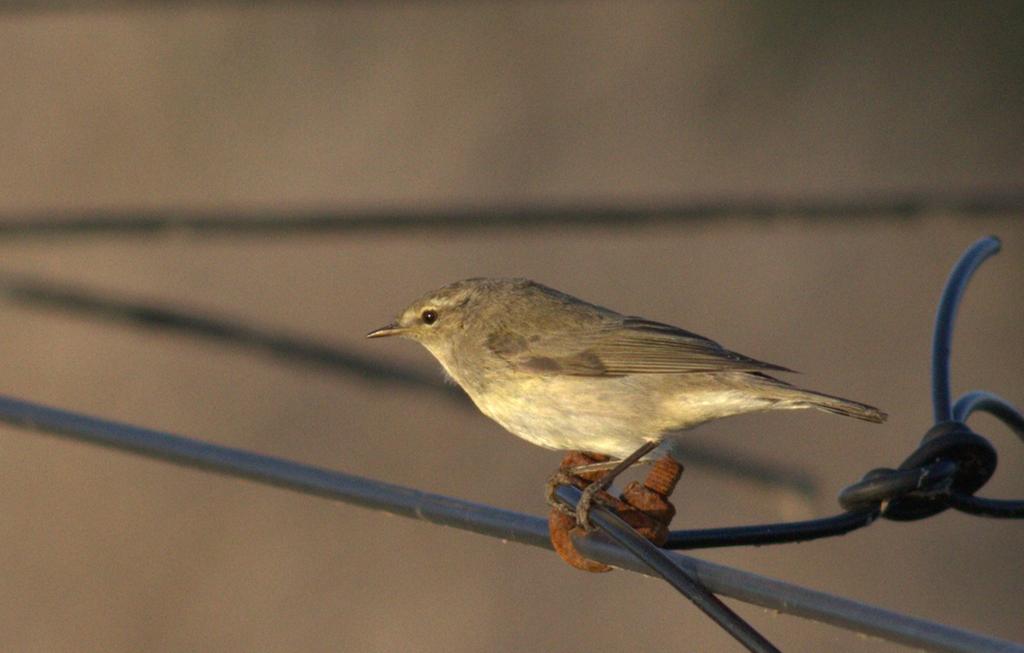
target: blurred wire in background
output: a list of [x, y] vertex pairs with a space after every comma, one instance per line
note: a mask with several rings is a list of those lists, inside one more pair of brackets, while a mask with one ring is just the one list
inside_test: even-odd
[[970, 216], [1024, 212], [1024, 190], [1002, 192], [972, 193], [907, 193], [856, 198], [759, 198], [622, 205], [585, 203], [571, 204], [536, 204], [451, 207], [429, 210], [404, 208], [252, 211], [139, 210], [38, 213], [26, 216], [0, 215], [0, 238], [76, 237], [109, 235], [146, 236], [177, 233], [199, 236], [262, 235], [268, 236], [310, 232], [357, 233], [424, 231], [437, 234], [463, 231], [553, 229], [628, 228], [669, 223], [684, 223], [734, 217], [769, 218], [792, 217], [819, 220], [842, 218], [883, 219], [907, 219], [946, 212]]

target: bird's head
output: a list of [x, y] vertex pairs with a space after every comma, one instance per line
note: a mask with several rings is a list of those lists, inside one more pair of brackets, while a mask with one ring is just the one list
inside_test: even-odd
[[495, 284], [501, 280], [475, 278], [456, 282], [425, 294], [413, 302], [399, 314], [394, 321], [367, 334], [368, 338], [400, 336], [416, 340], [436, 354], [462, 337], [480, 300], [493, 295], [498, 290]]

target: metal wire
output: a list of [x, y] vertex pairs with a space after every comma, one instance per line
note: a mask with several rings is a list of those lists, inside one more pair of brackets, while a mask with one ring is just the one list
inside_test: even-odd
[[163, 330], [235, 345], [257, 352], [350, 375], [365, 381], [385, 381], [403, 386], [425, 388], [451, 399], [464, 400], [465, 394], [450, 384], [444, 384], [438, 375], [427, 374], [367, 357], [335, 344], [324, 343], [222, 317], [177, 309], [155, 303], [124, 300], [84, 289], [11, 274], [0, 274], [0, 292], [12, 301], [145, 328]]
[[950, 378], [950, 359], [951, 345], [956, 313], [968, 283], [973, 274], [984, 261], [999, 252], [1002, 243], [996, 236], [988, 236], [981, 239], [971, 246], [952, 271], [942, 294], [935, 322], [932, 352], [932, 393], [934, 421], [938, 423], [952, 420], [952, 408]]
[[756, 546], [809, 541], [821, 538], [841, 535], [869, 525], [878, 517], [880, 511], [874, 510], [844, 512], [834, 516], [806, 521], [705, 529], [681, 530], [671, 531], [663, 548], [677, 550], [687, 550], [736, 546]]
[[[965, 422], [972, 413], [980, 411], [991, 414], [1013, 430], [1024, 443], [1024, 416], [1005, 400], [991, 393], [980, 391], [974, 391], [959, 398], [952, 408], [952, 413], [955, 420]], [[1024, 518], [1024, 501], [994, 499], [967, 494], [953, 492], [950, 497], [951, 506], [961, 511], [981, 516], [1004, 518]]]
[[773, 197], [723, 198], [704, 201], [636, 202], [625, 204], [564, 203], [458, 206], [424, 210], [404, 208], [365, 210], [207, 212], [184, 209], [101, 211], [69, 213], [42, 213], [30, 216], [0, 215], [0, 238], [92, 236], [97, 235], [154, 236], [177, 232], [195, 235], [269, 235], [316, 232], [354, 233], [463, 232], [496, 229], [581, 228], [636, 227], [646, 225], [685, 223], [740, 216], [755, 218], [789, 217], [834, 219], [838, 217], [907, 218], [935, 212], [951, 212], [964, 215], [1000, 214], [1024, 210], [1024, 192], [1016, 188], [1002, 193], [971, 194], [967, 192], [933, 193], [870, 194], [834, 199]]
[[[779, 653], [778, 649], [721, 601], [703, 585], [697, 581], [683, 568], [675, 563], [668, 554], [640, 535], [614, 513], [598, 505], [591, 510], [591, 519], [600, 529], [690, 600], [702, 611], [750, 651], [754, 653]], [[561, 486], [555, 495], [567, 505], [575, 508], [581, 494], [574, 486]]]
[[[290, 461], [87, 416], [0, 396], [0, 421], [93, 444], [105, 446], [185, 466], [248, 479], [437, 524], [446, 525], [502, 539], [551, 549], [546, 520], [492, 507]], [[1024, 653], [1024, 646], [894, 612], [675, 553], [668, 554], [672, 562], [711, 591], [766, 608], [811, 619], [926, 650], [953, 653]], [[650, 574], [648, 565], [620, 546], [597, 537], [587, 537], [574, 542], [580, 552], [589, 558], [624, 569]]]
[[954, 405], [952, 411], [954, 420], [961, 422], [966, 422], [970, 415], [977, 411], [985, 411], [1000, 420], [1014, 431], [1024, 443], [1024, 416], [1019, 412], [1006, 400], [991, 393], [982, 391], [973, 391], [960, 397]]

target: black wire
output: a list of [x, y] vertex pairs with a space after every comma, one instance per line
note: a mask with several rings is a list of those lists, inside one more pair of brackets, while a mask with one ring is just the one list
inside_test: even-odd
[[[778, 653], [778, 649], [719, 599], [709, 590], [678, 565], [662, 550], [644, 538], [615, 514], [596, 503], [590, 513], [592, 522], [612, 539], [629, 551], [641, 562], [671, 585], [750, 651], [757, 653]], [[575, 507], [581, 493], [574, 487], [566, 485], [558, 488], [556, 496], [568, 506]]]
[[808, 541], [821, 538], [841, 535], [869, 525], [878, 517], [878, 510], [846, 512], [834, 516], [806, 521], [708, 529], [676, 530], [671, 532], [663, 549], [686, 550], [732, 546], [779, 544]]
[[[951, 397], [950, 366], [951, 344], [956, 312], [970, 278], [982, 263], [1000, 250], [1001, 242], [996, 236], [988, 236], [974, 243], [956, 264], [944, 289], [937, 314], [933, 344], [933, 410], [936, 423], [952, 421], [964, 422], [973, 412], [980, 411], [988, 412], [1002, 421], [1024, 439], [1024, 416], [1005, 400], [986, 392], [976, 391], [963, 396], [953, 405]], [[953, 491], [948, 498], [950, 506], [967, 513], [983, 516], [1006, 518], [1024, 518], [1024, 501], [991, 499]]]
[[1000, 518], [1024, 518], [1024, 501], [994, 499], [959, 493], [952, 493], [949, 498], [950, 506], [967, 513], [985, 517]]
[[[993, 394], [982, 391], [974, 391], [959, 398], [952, 408], [953, 419], [964, 422], [975, 412], [986, 412], [1003, 422], [1024, 442], [1024, 416], [1005, 400]], [[994, 499], [954, 492], [950, 497], [951, 506], [961, 511], [980, 516], [1000, 518], [1024, 518], [1024, 501]]]
[[965, 423], [972, 413], [979, 411], [986, 412], [997, 418], [1013, 430], [1024, 443], [1024, 416], [1006, 400], [991, 393], [983, 391], [973, 391], [960, 397], [954, 405], [952, 411], [953, 419]]
[[755, 218], [793, 217], [810, 218], [906, 218], [937, 211], [971, 214], [1007, 213], [1024, 209], [1024, 192], [1016, 188], [1001, 194], [935, 193], [876, 194], [834, 199], [763, 197], [685, 201], [614, 203], [573, 202], [559, 203], [529, 203], [514, 205], [468, 205], [429, 209], [393, 208], [304, 210], [200, 211], [184, 209], [89, 211], [70, 213], [53, 212], [24, 216], [0, 216], [0, 238], [109, 235], [154, 236], [170, 233], [187, 233], [195, 235], [271, 235], [314, 232], [365, 233], [423, 231], [438, 232], [459, 232], [500, 229], [611, 227], [635, 228], [640, 225], [682, 223], [740, 216]]
[[365, 381], [385, 381], [401, 385], [431, 389], [454, 399], [465, 400], [465, 395], [453, 386], [445, 383], [436, 375], [430, 375], [365, 356], [335, 344], [323, 343], [228, 318], [181, 310], [158, 304], [124, 300], [83, 289], [31, 279], [0, 274], [0, 292], [15, 301], [144, 328], [165, 330], [236, 345], [300, 363], [319, 366], [335, 371], [353, 375]]
[[950, 360], [951, 344], [956, 313], [967, 285], [972, 275], [985, 260], [1000, 251], [1001, 241], [996, 236], [987, 236], [974, 243], [960, 259], [952, 271], [942, 294], [935, 322], [932, 352], [932, 394], [934, 419], [936, 423], [953, 420], [950, 378]]

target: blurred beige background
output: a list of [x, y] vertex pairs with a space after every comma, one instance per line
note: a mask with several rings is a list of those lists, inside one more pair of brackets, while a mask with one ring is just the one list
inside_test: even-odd
[[[768, 197], [820, 199], [908, 194], [1021, 194], [1024, 175], [1024, 3], [735, 4], [330, 2], [153, 4], [24, 2], [0, 14], [0, 221], [37, 220], [87, 210], [411, 210], [585, 202], [616, 206]], [[911, 216], [734, 217], [640, 226], [208, 237], [173, 232], [156, 236], [0, 237], [1, 272], [85, 288], [98, 294], [218, 315], [327, 342], [441, 376], [426, 353], [407, 343], [363, 341], [362, 335], [426, 289], [471, 275], [525, 275], [616, 309], [682, 325], [745, 353], [801, 370], [807, 385], [883, 406], [893, 417], [881, 428], [811, 412], [747, 417], [700, 428], [690, 439], [808, 474], [820, 491], [811, 501], [693, 464], [676, 493], [677, 527], [715, 526], [832, 514], [837, 491], [873, 467], [898, 465], [930, 425], [929, 346], [936, 301], [950, 267], [966, 246], [988, 232], [1002, 236], [1005, 251], [982, 269], [966, 296], [954, 343], [954, 391], [986, 388], [1024, 406], [1024, 229], [1019, 212], [961, 213], [944, 202]], [[630, 573], [590, 576], [569, 569], [550, 553], [0, 426], [0, 651], [308, 651], [739, 650], [729, 638], [665, 585]], [[0, 304], [0, 393], [537, 514], [543, 513], [542, 485], [560, 457], [521, 442], [481, 416], [426, 390], [396, 388], [258, 355], [243, 349], [7, 300]], [[701, 552], [708, 559], [1014, 641], [1024, 641], [1022, 525], [948, 513], [920, 523], [882, 523], [833, 541]], [[833, 628], [732, 603], [782, 650], [905, 651]], [[1001, 466], [985, 495], [1024, 497], [1024, 448], [1004, 429], [982, 416], [973, 424], [1000, 448]]]

